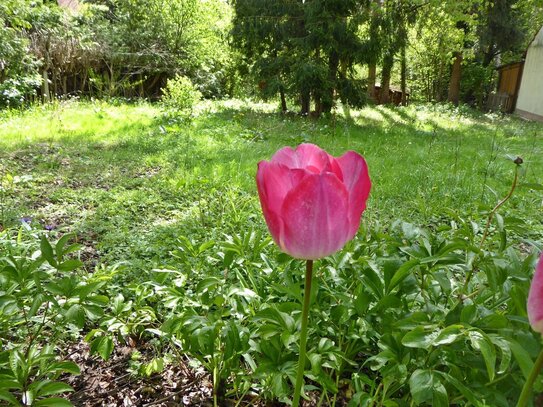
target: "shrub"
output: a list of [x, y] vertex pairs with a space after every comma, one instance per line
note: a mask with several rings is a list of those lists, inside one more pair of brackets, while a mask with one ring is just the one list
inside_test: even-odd
[[41, 85], [41, 79], [39, 75], [34, 75], [30, 76], [25, 76], [12, 78], [8, 79], [2, 83], [0, 83], [0, 107], [19, 107], [24, 104], [29, 102], [32, 98], [36, 96], [36, 89]]
[[168, 113], [187, 115], [191, 115], [195, 104], [201, 99], [201, 93], [196, 89], [194, 85], [188, 77], [180, 75], [177, 75], [173, 78], [168, 80], [166, 86], [163, 91], [162, 101]]

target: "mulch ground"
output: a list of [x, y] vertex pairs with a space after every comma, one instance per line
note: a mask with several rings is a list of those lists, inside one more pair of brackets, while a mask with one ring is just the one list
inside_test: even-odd
[[[104, 361], [98, 356], [90, 356], [88, 344], [81, 342], [70, 347], [68, 359], [78, 364], [81, 370], [81, 374], [77, 376], [71, 376], [64, 380], [74, 388], [75, 392], [69, 395], [70, 401], [76, 406], [86, 407], [97, 406], [121, 406], [125, 407], [136, 406], [146, 407], [154, 406], [158, 407], [179, 406], [212, 406], [212, 385], [209, 375], [202, 369], [196, 369], [189, 367], [187, 363], [181, 362], [174, 365], [166, 366], [162, 372], [147, 378], [140, 377], [127, 372], [132, 353], [137, 348], [117, 345], [108, 361]], [[147, 349], [139, 349], [144, 354]]]

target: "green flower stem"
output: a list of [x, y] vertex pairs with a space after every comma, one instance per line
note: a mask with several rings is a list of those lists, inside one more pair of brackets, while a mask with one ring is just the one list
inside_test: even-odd
[[308, 319], [313, 269], [313, 260], [307, 260], [306, 265], [305, 282], [304, 299], [302, 313], [302, 320], [300, 338], [300, 346], [297, 374], [292, 406], [297, 407], [299, 406], [301, 391], [303, 383], [304, 370], [305, 366]]
[[527, 406], [529, 401], [532, 390], [534, 383], [538, 376], [543, 366], [543, 348], [536, 360], [528, 378], [524, 385], [516, 407], [523, 407]]
[[[479, 245], [479, 251], [481, 251], [484, 244], [488, 235], [490, 226], [494, 216], [499, 208], [511, 198], [516, 188], [518, 180], [519, 167], [522, 160], [518, 164], [515, 159], [515, 169], [514, 178], [509, 192], [491, 211], [488, 216], [487, 221], [482, 238]], [[462, 293], [466, 294], [468, 287], [470, 281], [473, 275], [473, 265], [468, 272], [463, 286]]]

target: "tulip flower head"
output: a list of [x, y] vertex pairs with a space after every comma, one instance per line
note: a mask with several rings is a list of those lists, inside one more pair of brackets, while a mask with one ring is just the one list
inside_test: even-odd
[[301, 144], [295, 149], [285, 147], [276, 152], [270, 161], [259, 161], [256, 180], [263, 213], [272, 237], [281, 250], [296, 258], [310, 260], [321, 258], [334, 253], [342, 248], [346, 242], [352, 239], [358, 230], [362, 213], [365, 209], [371, 186], [367, 165], [363, 157], [354, 151], [349, 151], [337, 159], [313, 144]]
[[527, 308], [528, 316], [530, 324], [535, 331], [543, 334], [543, 253], [542, 253], [539, 260], [529, 291]]

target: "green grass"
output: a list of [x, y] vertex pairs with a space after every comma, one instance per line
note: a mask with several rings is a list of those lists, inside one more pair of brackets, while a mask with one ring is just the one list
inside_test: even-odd
[[[283, 146], [312, 141], [336, 156], [351, 148], [365, 155], [374, 185], [359, 235], [338, 254], [317, 261], [314, 300], [310, 308], [309, 351], [311, 366], [305, 378], [326, 407], [351, 399], [349, 406], [390, 401], [399, 405], [429, 403], [433, 405], [466, 404], [484, 400], [489, 405], [509, 405], [517, 400], [527, 372], [541, 348], [539, 335], [530, 331], [525, 307], [531, 275], [542, 244], [542, 171], [543, 125], [514, 118], [487, 115], [465, 108], [417, 105], [406, 108], [367, 107], [346, 119], [341, 116], [316, 121], [277, 114], [274, 106], [231, 101], [201, 103], [192, 122], [166, 118], [157, 105], [73, 102], [0, 113], [0, 226], [8, 230], [0, 235], [0, 256], [7, 274], [0, 282], [29, 307], [33, 291], [19, 290], [11, 262], [1, 249], [13, 252], [30, 288], [54, 294], [56, 311], [50, 317], [64, 342], [90, 330], [90, 347], [108, 355], [112, 345], [135, 337], [138, 351], [148, 350], [140, 362], [144, 372], [156, 357], [170, 367], [189, 362], [204, 367], [219, 397], [245, 406], [247, 391], [255, 391], [255, 404], [289, 400], [297, 352], [303, 263], [280, 254], [270, 240], [259, 206], [254, 179], [257, 164]], [[30, 270], [40, 249], [42, 260], [52, 253], [35, 229], [51, 226], [60, 233], [47, 233], [53, 242], [66, 232], [75, 232], [86, 269], [65, 271], [42, 264], [59, 283], [36, 286]], [[524, 158], [515, 194], [500, 209], [483, 245], [483, 229], [490, 210], [510, 191], [517, 155]], [[21, 314], [16, 312], [0, 320], [0, 329], [14, 332], [14, 340], [24, 348], [28, 331], [40, 332], [11, 322]], [[74, 285], [87, 287], [86, 282], [106, 297], [75, 297]], [[93, 307], [92, 319], [79, 311], [81, 302], [96, 299], [104, 314]], [[32, 217], [33, 228], [18, 229], [22, 217]], [[59, 358], [65, 358], [64, 347], [57, 343]], [[96, 382], [84, 372], [81, 383]], [[43, 338], [50, 338], [49, 328], [43, 329]]]
[[[523, 156], [519, 185], [513, 197], [500, 211], [501, 215], [526, 219], [528, 226], [524, 237], [537, 236], [543, 229], [541, 212], [542, 206], [541, 178], [543, 171], [543, 125], [514, 118], [485, 115], [468, 109], [419, 105], [402, 108], [370, 107], [352, 113], [352, 121], [340, 116], [316, 121], [278, 115], [274, 106], [230, 101], [201, 104], [191, 124], [165, 120], [159, 106], [148, 104], [110, 104], [103, 102], [72, 102], [36, 107], [24, 112], [4, 112], [0, 114], [0, 168], [4, 189], [1, 201], [0, 223], [5, 227], [13, 226], [24, 216], [62, 231], [76, 231], [91, 259], [109, 262], [129, 260], [137, 270], [166, 262], [177, 236], [183, 235], [195, 241], [205, 241], [239, 229], [240, 225], [263, 227], [254, 181], [257, 161], [269, 158], [281, 146], [314, 142], [336, 156], [351, 148], [364, 155], [369, 166], [374, 188], [363, 221], [366, 228], [379, 224], [384, 226], [398, 218], [421, 225], [445, 223], [457, 216], [465, 216], [483, 224], [485, 214], [509, 191], [514, 172], [512, 157]], [[16, 178], [11, 183], [7, 174]]]

